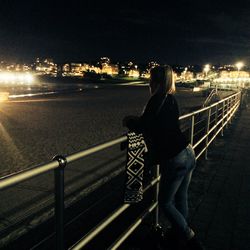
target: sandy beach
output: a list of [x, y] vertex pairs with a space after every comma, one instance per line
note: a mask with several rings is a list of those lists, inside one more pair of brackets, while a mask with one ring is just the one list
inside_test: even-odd
[[[115, 86], [113, 87], [89, 88], [85, 89], [81, 92], [68, 94], [61, 94], [50, 96], [28, 98], [14, 99], [6, 103], [0, 103], [0, 132], [1, 148], [0, 153], [1, 161], [0, 176], [10, 173], [51, 160], [54, 155], [59, 154], [67, 155], [86, 148], [118, 137], [127, 132], [122, 126], [122, 120], [124, 116], [131, 114], [140, 114], [149, 96], [148, 87], [124, 86]], [[192, 93], [190, 89], [184, 89], [177, 92], [176, 96], [179, 103], [181, 114], [188, 112], [192, 107], [199, 106], [204, 100], [200, 93]]]

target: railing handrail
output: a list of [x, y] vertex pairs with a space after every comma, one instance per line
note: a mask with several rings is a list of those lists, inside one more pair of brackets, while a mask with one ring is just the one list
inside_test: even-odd
[[[118, 138], [98, 145], [70, 155], [66, 157], [62, 156], [58, 156], [53, 159], [53, 161], [39, 166], [24, 170], [20, 172], [0, 178], [0, 190], [6, 188], [47, 172], [51, 170], [55, 170], [55, 198], [56, 229], [57, 235], [56, 233], [57, 247], [59, 249], [63, 249], [63, 245], [62, 241], [63, 237], [63, 221], [64, 199], [64, 168], [66, 164], [83, 158], [92, 154], [111, 147], [119, 143], [121, 143], [127, 140], [126, 135]], [[205, 146], [201, 151], [196, 158], [199, 158], [204, 151], [207, 155], [207, 148], [218, 134], [219, 132], [223, 132], [224, 127], [230, 120], [240, 105], [241, 92], [239, 91], [209, 106], [179, 117], [179, 121], [187, 118], [191, 118], [191, 143], [193, 146], [194, 138], [195, 115], [203, 112], [208, 111], [208, 115], [206, 133], [194, 146], [196, 146], [205, 140]], [[159, 189], [159, 167], [158, 165], [156, 180], [153, 184], [157, 186], [156, 197], [156, 203], [151, 205], [150, 212], [156, 207], [156, 225], [158, 221], [158, 204], [157, 200]], [[210, 127], [210, 118], [214, 115], [216, 115], [214, 120], [216, 124]], [[211, 113], [212, 107], [216, 107], [216, 112]], [[218, 119], [220, 110], [222, 113], [222, 118]], [[134, 224], [132, 232], [135, 226], [139, 226], [140, 222]], [[122, 237], [117, 244], [120, 244], [124, 237]], [[96, 228], [98, 234], [101, 228]], [[222, 102], [223, 106], [224, 107], [218, 108]], [[109, 216], [114, 218], [114, 213]], [[85, 236], [82, 240], [86, 243]], [[107, 223], [103, 221], [103, 225], [107, 225]], [[209, 140], [209, 135], [213, 136]], [[106, 220], [110, 221], [110, 217]], [[213, 130], [216, 133], [212, 134]], [[124, 233], [127, 235], [128, 232]]]
[[[34, 177], [45, 173], [51, 170], [53, 170], [59, 167], [59, 165], [58, 161], [54, 161], [41, 165], [40, 165], [27, 169], [25, 169], [16, 173], [11, 174], [0, 178], [0, 190], [7, 188]], [[97, 152], [115, 145], [122, 142], [126, 141], [127, 137], [123, 136], [116, 139], [101, 144], [82, 151], [69, 155], [66, 157], [67, 163], [69, 163], [82, 158], [90, 155]]]
[[217, 89], [212, 89], [212, 90], [206, 99], [202, 106], [202, 107], [206, 107], [206, 106], [211, 100], [214, 95], [217, 94]]
[[127, 140], [127, 136], [124, 136], [120, 137], [111, 141], [109, 141], [105, 143], [100, 144], [94, 147], [92, 147], [88, 149], [86, 149], [77, 153], [72, 154], [66, 157], [68, 163], [69, 163], [82, 158], [90, 155], [97, 152], [102, 150], [113, 146], [119, 143], [121, 143]]
[[184, 119], [192, 116], [205, 111], [208, 110], [213, 107], [217, 106], [217, 105], [226, 101], [229, 99], [230, 99], [235, 96], [239, 95], [240, 92], [238, 92], [236, 93], [231, 95], [221, 100], [214, 103], [207, 107], [202, 108], [198, 110], [192, 112], [185, 115], [180, 116], [179, 119], [179, 120], [183, 120]]
[[41, 165], [15, 173], [10, 175], [4, 176], [0, 178], [0, 190], [4, 189], [17, 184], [21, 182], [42, 174], [55, 169], [59, 167], [59, 163], [57, 161], [53, 161], [46, 164]]

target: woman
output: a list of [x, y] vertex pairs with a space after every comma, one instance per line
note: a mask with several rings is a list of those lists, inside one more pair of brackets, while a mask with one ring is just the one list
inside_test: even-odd
[[150, 85], [149, 83], [151, 97], [148, 102], [145, 109], [140, 117], [129, 116], [123, 120], [123, 124], [133, 131], [143, 133], [146, 141], [149, 146], [150, 155], [154, 163], [160, 164], [161, 175], [160, 194], [159, 201], [164, 213], [172, 225], [172, 229], [178, 236], [179, 242], [184, 242], [187, 247], [191, 249], [202, 249], [193, 231], [187, 224], [188, 210], [188, 197], [187, 193], [193, 170], [196, 162], [194, 152], [179, 127], [179, 112], [177, 102], [173, 95], [175, 91], [175, 85], [172, 68], [168, 66], [166, 67], [159, 66], [152, 69], [150, 73]]

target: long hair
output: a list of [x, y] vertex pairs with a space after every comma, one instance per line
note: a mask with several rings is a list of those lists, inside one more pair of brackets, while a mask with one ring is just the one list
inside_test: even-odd
[[175, 91], [175, 84], [173, 71], [171, 67], [169, 66], [157, 66], [153, 68], [152, 68], [150, 72], [150, 83], [151, 93], [152, 91], [154, 95], [156, 93], [169, 94], [173, 94]]

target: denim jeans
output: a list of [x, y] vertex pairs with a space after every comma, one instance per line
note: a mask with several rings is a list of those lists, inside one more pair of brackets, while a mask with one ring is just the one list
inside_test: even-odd
[[188, 213], [188, 190], [189, 184], [191, 180], [192, 174], [196, 164], [195, 155], [191, 145], [188, 145], [185, 149], [181, 151], [178, 155], [173, 158], [161, 163], [160, 165], [161, 175], [160, 191], [159, 200], [161, 206], [166, 216], [170, 222], [173, 228], [179, 232], [182, 236], [189, 238], [192, 231], [189, 227], [187, 223]]

